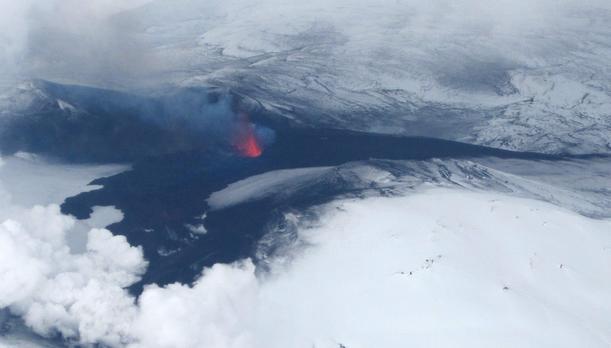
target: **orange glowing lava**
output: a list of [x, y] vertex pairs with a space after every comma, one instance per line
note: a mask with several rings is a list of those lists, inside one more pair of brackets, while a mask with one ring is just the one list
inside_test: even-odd
[[262, 154], [263, 150], [257, 139], [255, 134], [253, 125], [247, 122], [240, 122], [240, 123], [236, 131], [233, 144], [238, 153], [243, 156], [253, 158], [258, 157]]
[[251, 129], [242, 141], [237, 144], [237, 147], [239, 151], [243, 156], [255, 158], [253, 157], [259, 157], [262, 153], [262, 149], [257, 140], [254, 134]]

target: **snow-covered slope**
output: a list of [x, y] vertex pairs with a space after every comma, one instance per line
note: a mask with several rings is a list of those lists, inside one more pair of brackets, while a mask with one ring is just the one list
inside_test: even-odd
[[343, 0], [295, 2], [260, 0], [245, 4], [240, 1], [178, 1], [156, 0], [140, 8], [118, 15], [117, 21], [137, 21], [139, 38], [155, 47], [156, 57], [167, 69], [162, 78], [183, 85], [223, 85], [252, 97], [269, 109], [306, 123], [371, 131], [436, 136], [518, 150], [578, 153], [609, 153], [611, 149], [611, 94], [608, 58], [611, 53], [611, 29], [607, 24], [611, 16], [609, 4], [603, 1], [537, 1], [499, 1], [492, 7], [475, 0], [430, 2], [410, 1], [393, 2], [374, 0], [356, 2]]
[[348, 163], [335, 167], [307, 168], [273, 171], [244, 179], [210, 195], [207, 201], [212, 209], [223, 209], [233, 205], [270, 198], [280, 202], [307, 195], [324, 197], [331, 192], [338, 196], [360, 197], [379, 196], [410, 195], [425, 187], [463, 188], [480, 191], [493, 191], [520, 197], [525, 197], [549, 202], [583, 215], [600, 218], [611, 218], [611, 197], [609, 193], [609, 176], [611, 172], [611, 164], [608, 159], [550, 161], [505, 160], [490, 157], [470, 160], [438, 159], [426, 161], [404, 161], [374, 160]]
[[259, 303], [255, 334], [266, 347], [312, 347], [369, 347], [373, 346], [390, 347], [607, 347], [611, 338], [608, 319], [611, 309], [607, 294], [611, 289], [609, 265], [611, 261], [609, 250], [611, 222], [591, 220], [546, 203], [487, 193], [473, 193], [460, 190], [436, 189], [401, 198], [376, 198], [335, 202], [324, 209], [324, 218], [311, 228], [300, 230], [300, 243], [310, 246], [297, 254], [291, 263], [262, 284]]
[[280, 170], [254, 176], [231, 184], [226, 188], [211, 194], [207, 201], [208, 205], [213, 209], [222, 209], [230, 206], [264, 198], [272, 195], [276, 196], [282, 194], [290, 194], [301, 188], [303, 184], [318, 178], [331, 168], [326, 167], [319, 167], [315, 168], [307, 168]]
[[[0, 167], [0, 184], [7, 185], [0, 231], [4, 271], [0, 289], [3, 307], [24, 320], [24, 325], [45, 336], [60, 332], [63, 337], [84, 344], [99, 342], [115, 347], [189, 347], [203, 345], [214, 347], [357, 347], [448, 346], [573, 347], [585, 342], [590, 347], [605, 347], [611, 338], [608, 322], [611, 306], [606, 295], [611, 289], [609, 269], [611, 242], [608, 199], [601, 199], [609, 166], [606, 160], [556, 162], [515, 160], [511, 164], [490, 157], [477, 160], [390, 161], [380, 160], [351, 163], [333, 168], [299, 169], [268, 173], [246, 179], [212, 195], [218, 209], [271, 197], [280, 201], [307, 194], [320, 195], [335, 186], [341, 197], [319, 206], [285, 210], [285, 229], [276, 229], [274, 223], [259, 245], [256, 269], [250, 261], [217, 265], [204, 271], [193, 284], [147, 285], [137, 300], [124, 289], [142, 274], [146, 265], [138, 248], [100, 228], [88, 231], [82, 251], [74, 246], [74, 219], [60, 214], [56, 206], [28, 208], [29, 199], [20, 199], [25, 206], [15, 206], [10, 199], [25, 195], [60, 197], [43, 185], [26, 190], [14, 184], [15, 170], [27, 181], [48, 165], [27, 156], [6, 159], [6, 167]], [[27, 333], [14, 317], [3, 318], [0, 344], [26, 344]], [[119, 167], [63, 167], [56, 165], [46, 172], [101, 175]], [[66, 183], [64, 191], [76, 189]], [[83, 182], [71, 180], [81, 188]]]
[[207, 270], [193, 286], [173, 284], [163, 288], [149, 287], [140, 298], [141, 311], [133, 326], [138, 342], [135, 347], [187, 347], [202, 344], [215, 347], [410, 347], [606, 347], [611, 337], [608, 321], [611, 308], [607, 294], [611, 289], [609, 265], [610, 221], [593, 220], [543, 202], [492, 193], [478, 193], [453, 189], [433, 189], [405, 197], [340, 200], [319, 208], [323, 217], [310, 226], [306, 218], [301, 225], [297, 242], [288, 247], [284, 256], [273, 260], [272, 273], [255, 278], [251, 264], [219, 265]]
[[608, 62], [611, 51], [611, 6], [604, 0], [530, 1], [497, 1], [493, 7], [479, 0], [425, 2], [414, 0], [389, 2], [382, 0], [351, 1], [347, 0], [291, 2], [276, 0], [237, 1], [153, 0], [141, 6], [122, 11], [117, 8], [111, 17], [94, 23], [101, 33], [79, 30], [82, 18], [65, 18], [72, 26], [63, 28], [52, 23], [75, 11], [70, 6], [57, 4], [59, 13], [40, 8], [36, 24], [29, 27], [25, 48], [18, 57], [20, 76], [115, 88], [154, 87], [167, 83], [182, 86], [223, 86], [249, 97], [274, 113], [314, 126], [321, 125], [367, 131], [438, 137], [516, 150], [555, 153], [611, 153], [611, 73]]

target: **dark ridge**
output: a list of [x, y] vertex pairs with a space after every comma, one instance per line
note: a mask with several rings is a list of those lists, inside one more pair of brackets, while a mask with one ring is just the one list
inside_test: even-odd
[[130, 162], [149, 157], [226, 145], [227, 129], [233, 121], [235, 104], [231, 95], [215, 89], [189, 88], [174, 90], [160, 96], [148, 97], [128, 93], [81, 86], [64, 85], [43, 81], [33, 81], [31, 90], [22, 91], [32, 102], [26, 105], [17, 105], [0, 118], [0, 152], [4, 155], [22, 151], [42, 154], [71, 162]]

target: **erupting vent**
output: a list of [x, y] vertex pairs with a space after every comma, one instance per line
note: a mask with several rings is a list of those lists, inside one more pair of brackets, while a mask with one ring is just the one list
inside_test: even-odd
[[242, 116], [238, 125], [234, 138], [233, 144], [235, 148], [239, 154], [245, 157], [249, 157], [253, 158], [258, 157], [262, 154], [263, 150], [257, 138], [254, 130], [254, 126], [249, 122], [247, 116]]

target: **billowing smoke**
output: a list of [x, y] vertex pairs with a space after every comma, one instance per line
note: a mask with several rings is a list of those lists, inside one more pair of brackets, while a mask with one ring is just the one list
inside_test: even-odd
[[[130, 246], [125, 237], [112, 235], [110, 231], [99, 228], [88, 229], [72, 217], [61, 214], [57, 204], [31, 206], [32, 199], [41, 202], [55, 201], [63, 195], [83, 186], [92, 178], [105, 172], [116, 172], [118, 168], [104, 167], [68, 167], [49, 164], [30, 158], [11, 158], [8, 163], [0, 165], [0, 274], [0, 311], [9, 311], [23, 320], [24, 324], [39, 335], [50, 336], [61, 335], [64, 339], [80, 341], [85, 344], [102, 343], [113, 346], [119, 346], [128, 342], [130, 326], [135, 314], [133, 297], [125, 289], [139, 280], [146, 267], [141, 248]], [[38, 169], [45, 169], [45, 178], [29, 176]], [[10, 187], [4, 185], [15, 182], [19, 182]], [[80, 237], [85, 241], [81, 246]]]
[[4, 284], [0, 290], [0, 308], [8, 307], [13, 314], [21, 316], [27, 325], [40, 335], [51, 335], [58, 332], [67, 339], [77, 339], [85, 343], [101, 342], [113, 345], [119, 345], [126, 340], [134, 311], [132, 299], [125, 288], [137, 281], [147, 265], [140, 249], [129, 246], [124, 237], [114, 236], [108, 230], [94, 229], [89, 232], [86, 250], [84, 254], [72, 254], [66, 243], [66, 234], [74, 224], [74, 220], [59, 213], [59, 206], [46, 207], [36, 207], [19, 217], [4, 221], [0, 227], [1, 272]]

